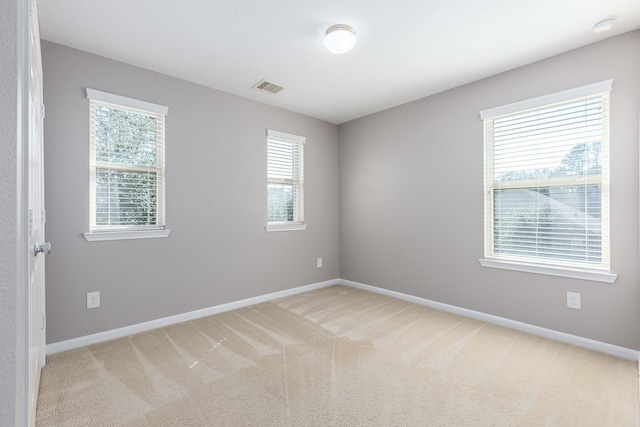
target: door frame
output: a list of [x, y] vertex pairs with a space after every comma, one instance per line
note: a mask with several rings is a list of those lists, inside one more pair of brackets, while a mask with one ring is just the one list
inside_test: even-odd
[[18, 237], [16, 244], [16, 333], [16, 399], [15, 426], [35, 426], [35, 406], [30, 405], [31, 385], [29, 328], [30, 322], [30, 309], [29, 288], [30, 284], [29, 245], [29, 136], [30, 118], [29, 105], [30, 41], [31, 7], [37, 7], [36, 0], [18, 0], [16, 13], [17, 17], [17, 47], [16, 51], [17, 81], [16, 93], [17, 97], [17, 138], [16, 169], [17, 173], [16, 188], [16, 233]]
[[28, 195], [26, 190], [28, 186], [28, 160], [26, 155], [28, 146], [28, 84], [26, 80], [26, 70], [28, 62], [28, 0], [17, 1], [17, 48], [16, 52], [17, 74], [17, 129], [18, 135], [16, 159], [17, 179], [16, 197], [17, 203], [17, 216], [16, 220], [18, 237], [17, 246], [17, 296], [16, 319], [17, 337], [16, 360], [16, 425], [29, 425], [29, 383], [28, 320], [28, 288], [29, 284], [28, 263], [25, 255], [28, 242]]

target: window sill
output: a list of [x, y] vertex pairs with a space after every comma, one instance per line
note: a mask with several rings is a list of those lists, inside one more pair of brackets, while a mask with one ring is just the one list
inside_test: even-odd
[[84, 233], [85, 239], [90, 242], [97, 241], [124, 240], [135, 239], [164, 238], [168, 236], [171, 230], [167, 229], [158, 229], [156, 230], [146, 230], [124, 231], [110, 231], [90, 232]]
[[566, 267], [553, 266], [537, 264], [522, 263], [489, 258], [479, 259], [480, 264], [484, 267], [503, 269], [530, 273], [572, 278], [609, 283], [614, 283], [617, 278], [617, 274], [607, 272], [600, 270], [574, 269]]
[[292, 231], [303, 231], [307, 229], [307, 224], [301, 223], [294, 223], [290, 224], [269, 224], [265, 226], [265, 230], [268, 232]]

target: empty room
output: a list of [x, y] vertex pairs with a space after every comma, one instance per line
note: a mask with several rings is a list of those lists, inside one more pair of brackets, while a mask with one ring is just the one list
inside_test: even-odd
[[0, 426], [639, 426], [640, 290], [640, 4], [637, 0], [536, 1], [293, 1], [11, 1], [3, 18], [0, 210], [0, 302]]

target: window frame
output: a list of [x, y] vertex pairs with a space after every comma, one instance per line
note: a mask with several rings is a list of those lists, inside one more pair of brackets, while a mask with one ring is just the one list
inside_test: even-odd
[[[602, 204], [602, 264], [595, 266], [567, 261], [496, 254], [494, 250], [494, 210], [493, 206], [495, 183], [493, 171], [493, 141], [487, 126], [489, 121], [502, 116], [520, 113], [529, 110], [542, 109], [558, 103], [565, 102], [584, 97], [601, 95], [608, 98], [612, 88], [612, 79], [583, 86], [527, 100], [481, 111], [480, 116], [483, 121], [484, 147], [483, 163], [484, 170], [484, 258], [479, 260], [483, 267], [503, 269], [611, 283], [615, 282], [617, 275], [610, 272], [610, 216], [609, 167], [610, 161], [608, 157], [609, 145], [609, 129], [610, 115], [608, 107], [604, 112], [602, 151], [607, 154], [607, 160], [598, 178], [582, 178], [580, 184], [586, 186], [586, 180], [590, 184], [596, 181], [601, 184]], [[560, 184], [571, 185], [571, 178], [551, 178], [541, 182], [556, 186]], [[519, 188], [517, 184], [511, 188]]]
[[[165, 208], [166, 204], [165, 178], [166, 174], [165, 161], [165, 126], [168, 107], [93, 89], [87, 87], [86, 92], [89, 100], [90, 128], [89, 142], [90, 146], [89, 171], [90, 176], [89, 195], [89, 232], [84, 233], [85, 239], [90, 242], [95, 241], [157, 238], [167, 237], [171, 231], [166, 226]], [[105, 167], [115, 170], [142, 172], [150, 171], [155, 173], [157, 178], [156, 186], [157, 190], [156, 199], [156, 224], [144, 226], [97, 226], [96, 221], [96, 169]], [[95, 125], [92, 117], [96, 106], [100, 106], [152, 116], [161, 121], [160, 129], [156, 134], [155, 142], [157, 159], [156, 166], [123, 165], [114, 163], [97, 161], [96, 156]]]
[[[267, 191], [267, 223], [264, 228], [268, 232], [293, 231], [306, 231], [307, 225], [304, 221], [304, 149], [306, 141], [306, 137], [287, 133], [270, 129], [266, 129], [267, 143], [267, 187], [272, 184], [280, 184], [285, 183], [293, 185], [295, 194], [294, 207], [294, 217], [292, 221], [269, 221], [268, 215], [269, 203], [269, 195]], [[298, 155], [294, 160], [292, 175], [293, 179], [289, 180], [273, 177], [269, 175], [270, 156], [269, 145], [270, 142], [285, 143], [295, 146], [294, 151]]]

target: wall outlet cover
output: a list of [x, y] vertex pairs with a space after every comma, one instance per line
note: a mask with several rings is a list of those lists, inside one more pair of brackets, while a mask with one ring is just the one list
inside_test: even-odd
[[581, 297], [580, 293], [568, 292], [567, 293], [567, 307], [570, 308], [577, 309], [581, 309]]
[[91, 293], [87, 293], [87, 309], [100, 307], [100, 292], [89, 292]]

